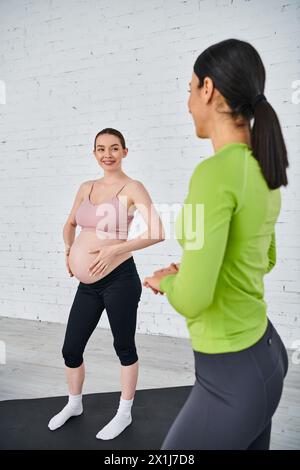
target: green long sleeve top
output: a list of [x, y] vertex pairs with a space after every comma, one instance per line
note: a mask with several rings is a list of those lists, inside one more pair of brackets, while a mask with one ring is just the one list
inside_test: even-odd
[[159, 289], [166, 294], [168, 300], [175, 310], [185, 317], [194, 350], [206, 353], [219, 353], [242, 350], [256, 343], [263, 335], [267, 326], [267, 318], [263, 279], [264, 275], [272, 269], [276, 262], [275, 231], [274, 227], [280, 211], [281, 201], [280, 189], [271, 190], [267, 185], [258, 162], [249, 147], [243, 143], [230, 143], [225, 145], [214, 154], [197, 165], [191, 177], [187, 196], [175, 222], [175, 231], [176, 237], [183, 250], [182, 256], [177, 274], [170, 274], [160, 280]]

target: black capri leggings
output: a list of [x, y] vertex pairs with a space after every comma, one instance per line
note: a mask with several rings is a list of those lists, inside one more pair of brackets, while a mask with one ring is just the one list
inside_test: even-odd
[[99, 320], [104, 309], [106, 310], [114, 340], [113, 345], [122, 365], [126, 366], [134, 364], [138, 359], [134, 340], [136, 328], [137, 309], [142, 290], [142, 286], [133, 257], [130, 257], [101, 279], [91, 284], [79, 283], [69, 315], [62, 352], [66, 366], [72, 368], [79, 367], [83, 362], [83, 353], [86, 345]]
[[267, 330], [259, 341], [250, 347], [241, 351], [217, 354], [208, 354], [194, 351], [196, 381], [183, 407], [171, 427], [160, 449], [217, 450], [221, 449], [246, 450], [269, 450], [272, 417], [279, 403], [282, 393], [284, 380], [288, 369], [288, 357], [286, 349], [280, 337], [272, 323], [268, 320]]

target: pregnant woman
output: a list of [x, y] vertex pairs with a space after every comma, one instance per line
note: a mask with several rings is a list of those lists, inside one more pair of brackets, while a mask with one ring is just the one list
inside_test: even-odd
[[[59, 428], [72, 416], [79, 416], [82, 412], [82, 390], [85, 374], [83, 353], [88, 340], [95, 328], [105, 308], [107, 313], [114, 340], [113, 344], [121, 364], [121, 373], [122, 391], [116, 416], [95, 436], [100, 439], [112, 439], [121, 433], [132, 421], [131, 412], [138, 376], [138, 359], [135, 343], [137, 309], [142, 289], [141, 283], [131, 251], [147, 247], [165, 239], [161, 220], [144, 185], [140, 182], [130, 178], [122, 171], [122, 159], [126, 157], [128, 152], [123, 135], [115, 129], [107, 128], [99, 132], [95, 138], [93, 154], [104, 172], [104, 176], [98, 180], [85, 182], [80, 186], [63, 232], [66, 249], [66, 264], [70, 275], [80, 280], [69, 315], [62, 352], [64, 358], [69, 391], [69, 399], [65, 407], [51, 419], [48, 425], [51, 430]], [[147, 225], [147, 230], [136, 238], [127, 241], [128, 231], [136, 208], [140, 212]], [[83, 227], [74, 241], [77, 224]]]
[[161, 270], [144, 279], [144, 285], [166, 295], [173, 307], [186, 318], [194, 354], [196, 380], [187, 400], [171, 427], [162, 445], [162, 449], [269, 449], [272, 417], [279, 403], [288, 366], [287, 351], [277, 331], [267, 316], [263, 278], [274, 266], [276, 259], [274, 227], [279, 215], [281, 202], [280, 187], [287, 185], [286, 169], [288, 165], [286, 149], [279, 122], [274, 109], [264, 96], [265, 70], [258, 52], [247, 42], [231, 39], [213, 45], [200, 54], [194, 65], [188, 109], [194, 120], [196, 135], [201, 138], [211, 138], [214, 154], [196, 166], [189, 183], [189, 190], [182, 209], [176, 221], [176, 236], [183, 249], [182, 260], [171, 275]]

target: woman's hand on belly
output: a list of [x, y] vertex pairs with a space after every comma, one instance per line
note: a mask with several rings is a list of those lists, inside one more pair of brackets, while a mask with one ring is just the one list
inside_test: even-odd
[[91, 276], [102, 275], [105, 271], [115, 259], [117, 254], [117, 244], [113, 245], [106, 245], [96, 249], [88, 250], [89, 254], [96, 254], [95, 258], [88, 268], [88, 272]]

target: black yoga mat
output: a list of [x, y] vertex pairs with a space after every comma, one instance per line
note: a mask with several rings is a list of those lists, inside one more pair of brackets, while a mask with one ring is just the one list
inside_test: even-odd
[[81, 416], [71, 418], [60, 428], [54, 431], [48, 430], [48, 423], [51, 417], [60, 411], [67, 402], [67, 396], [32, 399], [4, 400], [0, 402], [0, 449], [109, 449], [121, 450], [126, 449], [159, 449], [171, 425], [187, 398], [191, 390], [191, 386], [141, 390], [137, 390], [132, 410], [133, 421], [119, 436], [112, 440], [103, 441], [95, 438], [97, 432], [111, 420], [117, 411], [120, 396], [120, 392], [89, 394], [83, 395], [83, 404], [84, 410]]

